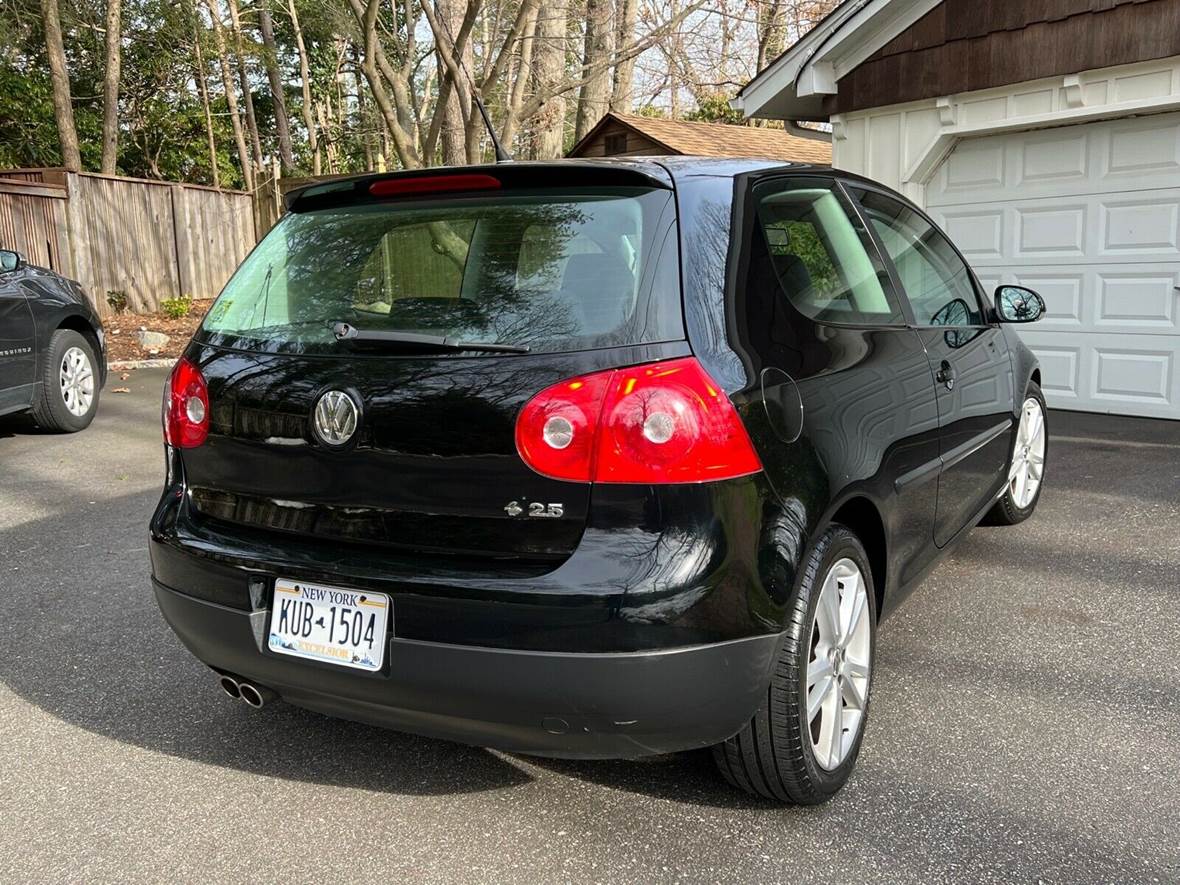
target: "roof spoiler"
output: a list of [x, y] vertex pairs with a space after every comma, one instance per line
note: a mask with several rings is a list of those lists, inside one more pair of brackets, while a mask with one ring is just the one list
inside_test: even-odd
[[[562, 161], [550, 163], [515, 162], [508, 164], [454, 167], [438, 167], [409, 171], [360, 175], [313, 183], [292, 190], [283, 197], [288, 211], [300, 212], [346, 205], [386, 202], [392, 199], [417, 198], [441, 195], [459, 196], [465, 193], [485, 193], [489, 190], [488, 181], [495, 181], [500, 189], [507, 190], [532, 188], [631, 187], [672, 189], [671, 179], [661, 170], [639, 168], [622, 164]], [[386, 187], [373, 187], [381, 182], [390, 182]], [[469, 182], [479, 182], [479, 186], [469, 186]]]

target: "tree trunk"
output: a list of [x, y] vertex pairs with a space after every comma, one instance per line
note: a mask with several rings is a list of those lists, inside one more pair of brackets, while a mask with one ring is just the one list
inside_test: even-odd
[[568, 35], [568, 0], [549, 0], [540, 8], [536, 29], [536, 38], [533, 53], [534, 91], [538, 96], [549, 96], [534, 118], [534, 134], [531, 155], [534, 159], [559, 159], [564, 153], [566, 102], [564, 95], [554, 95], [555, 90], [565, 77]]
[[502, 142], [509, 153], [513, 153], [512, 146], [518, 129], [520, 111], [524, 101], [525, 91], [530, 81], [540, 8], [533, 8], [528, 14], [522, 35], [518, 61], [514, 75], [510, 75], [508, 80], [511, 84], [509, 91], [504, 125], [501, 134]]
[[784, 40], [784, 13], [781, 0], [770, 0], [759, 5], [757, 15], [757, 46], [756, 71], [761, 72], [768, 64], [782, 52]]
[[[634, 73], [637, 57], [621, 58], [616, 65], [610, 107], [610, 111], [618, 113], [631, 113], [633, 106]], [[635, 42], [635, 34], [638, 12], [638, 0], [618, 0], [619, 4], [618, 24], [615, 41], [616, 51], [622, 52]]]
[[220, 188], [220, 176], [213, 122], [206, 78], [206, 73], [201, 46], [201, 40], [196, 16], [194, 14], [193, 30], [196, 65], [196, 79], [202, 101], [208, 145], [212, 183], [215, 188]]
[[[455, 88], [452, 82], [443, 111], [444, 115], [441, 134], [442, 161], [444, 165], [461, 165], [468, 160], [468, 135], [469, 117], [464, 111], [462, 95], [467, 90]], [[467, 0], [436, 0], [435, 5], [439, 19], [445, 26], [448, 38], [455, 39], [463, 24]], [[466, 77], [470, 72], [473, 59], [470, 41], [466, 41], [462, 50], [460, 65], [460, 76]], [[440, 87], [451, 74], [446, 68], [440, 57], [437, 62]]]
[[300, 65], [302, 96], [301, 115], [307, 132], [308, 144], [313, 160], [313, 174], [317, 176], [322, 174], [322, 163], [315, 121], [313, 116], [310, 80], [310, 68], [308, 55], [294, 0], [288, 0], [288, 12], [292, 22]]
[[611, 90], [611, 72], [607, 61], [613, 53], [612, 0], [587, 0], [583, 61], [584, 80], [579, 95], [575, 127], [575, 142], [583, 138], [608, 110]]
[[259, 29], [264, 48], [264, 61], [274, 107], [275, 125], [283, 174], [290, 174], [295, 167], [289, 121], [282, 80], [277, 61], [278, 55], [272, 20], [266, 0], [260, 0], [258, 5]]
[[121, 0], [108, 0], [106, 20], [105, 53], [101, 172], [112, 176], [116, 171], [118, 148], [119, 96], [121, 73]]
[[395, 152], [404, 168], [419, 168], [422, 164], [411, 137], [401, 122], [401, 108], [408, 103], [409, 84], [404, 75], [391, 67], [377, 39], [377, 21], [381, 0], [348, 0], [359, 25], [364, 42], [362, 69], [368, 83], [379, 112], [392, 139]]
[[204, 0], [212, 21], [224, 91], [246, 191], [253, 191], [254, 187], [253, 167], [239, 112], [237, 96], [234, 86], [223, 27], [216, 6], [215, 0]]
[[231, 18], [231, 32], [233, 40], [240, 86], [255, 170], [262, 171], [264, 166], [259, 130], [257, 123], [242, 38], [241, 20], [237, 0], [227, 0]]
[[330, 94], [325, 94], [323, 101], [317, 102], [316, 110], [321, 132], [324, 136], [324, 150], [326, 157], [328, 174], [337, 174], [337, 151], [333, 135], [333, 129], [331, 122], [333, 111]]
[[57, 0], [41, 0], [42, 17], [52, 84], [54, 110], [63, 164], [69, 170], [78, 172], [81, 168], [81, 159], [73, 112], [69, 78], [66, 64], [58, 4]]

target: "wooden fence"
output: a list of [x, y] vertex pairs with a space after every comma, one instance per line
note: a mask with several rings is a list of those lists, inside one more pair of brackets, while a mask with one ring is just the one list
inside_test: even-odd
[[0, 171], [0, 246], [21, 250], [29, 259], [79, 281], [102, 316], [110, 313], [106, 295], [113, 291], [125, 292], [130, 309], [139, 312], [155, 311], [163, 299], [187, 295], [207, 298], [216, 294], [258, 239], [254, 200], [248, 193], [164, 182], [44, 169]]
[[64, 183], [49, 182], [26, 175], [8, 180], [0, 180], [0, 247], [20, 251], [30, 262], [57, 270], [63, 267], [68, 253], [68, 241], [63, 238], [68, 192]]

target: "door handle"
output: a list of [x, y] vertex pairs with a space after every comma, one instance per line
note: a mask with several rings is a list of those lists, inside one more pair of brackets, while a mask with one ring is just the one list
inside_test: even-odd
[[936, 382], [944, 385], [948, 391], [953, 389], [955, 383], [956, 373], [954, 368], [948, 360], [942, 360], [940, 367], [935, 375]]

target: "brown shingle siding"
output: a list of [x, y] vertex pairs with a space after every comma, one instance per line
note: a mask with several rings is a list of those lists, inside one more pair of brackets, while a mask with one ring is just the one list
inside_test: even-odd
[[1180, 0], [1040, 0], [1036, 3], [1013, 0], [946, 0], [840, 80], [837, 94], [824, 103], [830, 114], [994, 87], [1092, 69], [1180, 55]]

